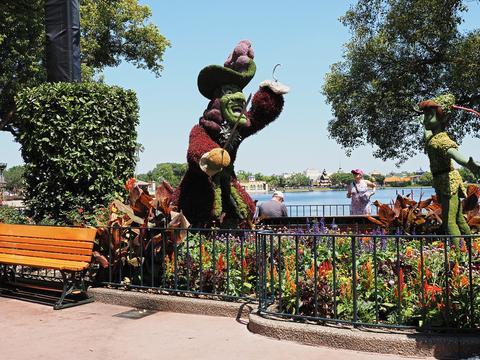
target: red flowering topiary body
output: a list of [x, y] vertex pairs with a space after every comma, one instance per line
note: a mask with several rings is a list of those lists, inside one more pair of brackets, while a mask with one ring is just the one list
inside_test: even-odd
[[[237, 224], [244, 220], [252, 219], [256, 205], [237, 180], [234, 170], [234, 164], [239, 146], [244, 139], [256, 133], [278, 117], [282, 110], [284, 102], [282, 95], [276, 94], [268, 87], [261, 87], [253, 97], [251, 107], [247, 114], [247, 120], [246, 125], [238, 128], [233, 140], [227, 145], [226, 149], [230, 155], [231, 161], [230, 165], [214, 176], [209, 176], [199, 168], [200, 157], [214, 148], [222, 148], [225, 144], [225, 132], [232, 125], [226, 125], [219, 110], [219, 103], [218, 99], [211, 100], [207, 109], [197, 125], [193, 127], [190, 133], [188, 153], [187, 152], [188, 169], [181, 183], [175, 192], [173, 201], [195, 227], [211, 226], [213, 222], [228, 224]], [[215, 200], [215, 188], [221, 188], [221, 206], [219, 199]], [[232, 188], [236, 190], [241, 202], [239, 203], [230, 199], [237, 194], [232, 194]]]

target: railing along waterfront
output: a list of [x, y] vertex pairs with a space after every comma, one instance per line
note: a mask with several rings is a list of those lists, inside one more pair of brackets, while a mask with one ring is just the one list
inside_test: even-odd
[[369, 235], [355, 234], [291, 234], [267, 232], [259, 232], [257, 236], [259, 247], [259, 312], [264, 315], [323, 323], [344, 323], [356, 326], [411, 328], [425, 330], [478, 331], [480, 316], [480, 263], [478, 258], [480, 243], [477, 237], [384, 235], [378, 232]]
[[258, 268], [256, 261], [259, 258], [257, 252], [256, 231], [229, 229], [180, 229], [170, 230], [162, 228], [153, 228], [143, 229], [127, 228], [107, 228], [100, 243], [108, 261], [108, 267], [100, 268], [96, 277], [97, 283], [117, 287], [124, 287], [136, 289], [151, 289], [180, 294], [208, 295], [229, 299], [255, 298]]
[[[323, 217], [342, 216], [346, 216], [350, 215], [351, 204], [302, 204], [297, 205], [286, 205], [289, 217]], [[377, 214], [377, 208], [372, 205], [371, 207], [371, 211], [373, 215]]]

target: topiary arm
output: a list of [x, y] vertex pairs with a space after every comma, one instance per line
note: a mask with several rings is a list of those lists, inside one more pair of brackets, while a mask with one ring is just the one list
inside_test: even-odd
[[269, 87], [262, 87], [254, 94], [252, 101], [252, 105], [247, 115], [250, 121], [250, 125], [239, 130], [243, 138], [251, 135], [257, 132], [276, 119], [280, 114], [283, 108], [284, 102], [283, 95], [274, 93]]
[[198, 166], [200, 160], [203, 155], [213, 149], [221, 146], [212, 139], [206, 132], [203, 128], [196, 124], [192, 129], [190, 133], [189, 142], [189, 147], [187, 153], [187, 160], [189, 164], [195, 164]]
[[477, 178], [480, 177], [480, 164], [471, 157], [468, 158], [462, 154], [455, 148], [452, 148], [448, 149], [447, 154], [450, 158], [458, 163], [458, 164], [463, 166], [469, 169]]

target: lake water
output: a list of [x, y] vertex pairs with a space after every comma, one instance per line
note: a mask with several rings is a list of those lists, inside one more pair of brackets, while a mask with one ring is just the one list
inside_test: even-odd
[[[350, 200], [346, 196], [346, 190], [340, 190], [338, 191], [322, 191], [300, 192], [284, 192], [284, 197], [285, 204], [289, 210], [289, 216], [312, 216], [349, 215]], [[372, 202], [376, 200], [382, 203], [387, 204], [394, 202], [398, 194], [404, 195], [411, 194], [410, 197], [417, 201], [421, 198], [426, 199], [436, 192], [430, 187], [424, 187], [422, 188], [393, 188], [377, 189], [375, 194], [371, 198]], [[271, 199], [272, 193], [268, 194], [251, 194], [252, 199], [258, 200], [258, 205], [262, 202]], [[376, 213], [376, 207], [372, 205], [372, 213]], [[324, 206], [326, 205], [341, 205], [339, 206]], [[298, 205], [305, 205], [301, 207]]]

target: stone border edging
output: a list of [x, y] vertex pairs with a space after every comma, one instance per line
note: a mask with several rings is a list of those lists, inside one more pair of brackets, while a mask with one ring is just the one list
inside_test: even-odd
[[254, 333], [279, 339], [298, 342], [309, 345], [324, 346], [358, 351], [409, 356], [424, 356], [444, 358], [462, 358], [480, 354], [480, 337], [473, 335], [431, 335], [415, 333], [407, 334], [396, 332], [386, 332], [354, 329], [350, 327], [338, 327], [292, 322], [279, 319], [275, 320], [258, 315], [252, 312], [249, 318], [248, 329]]
[[99, 302], [145, 309], [182, 313], [239, 318], [248, 318], [248, 329], [253, 333], [282, 340], [292, 341], [308, 345], [321, 346], [359, 351], [408, 356], [427, 356], [441, 358], [465, 358], [480, 354], [480, 335], [449, 335], [412, 333], [408, 334], [393, 331], [385, 332], [370, 330], [362, 330], [346, 327], [325, 326], [274, 319], [256, 314], [256, 304], [247, 302], [239, 303], [168, 295], [154, 294], [105, 288], [91, 288], [87, 291]]
[[247, 302], [240, 303], [236, 302], [219, 301], [207, 299], [203, 299], [170, 295], [152, 294], [141, 292], [104, 288], [89, 288], [88, 293], [93, 296], [96, 301], [104, 303], [126, 306], [137, 308], [170, 312], [203, 315], [242, 318], [248, 319], [249, 313], [257, 306]]

